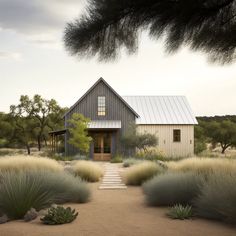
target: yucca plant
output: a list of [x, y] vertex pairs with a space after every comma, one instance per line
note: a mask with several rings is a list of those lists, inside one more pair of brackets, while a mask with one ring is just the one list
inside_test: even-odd
[[40, 210], [49, 206], [53, 203], [78, 202], [81, 203], [88, 201], [90, 195], [90, 191], [86, 183], [83, 182], [78, 178], [63, 172], [56, 172], [52, 173], [47, 171], [41, 172], [43, 171], [34, 171], [32, 172], [6, 172], [1, 174], [0, 177], [1, 181], [0, 186], [0, 211], [7, 215], [11, 219], [19, 219], [23, 218], [27, 211], [33, 208], [37, 210]]
[[193, 212], [192, 207], [188, 205], [184, 206], [180, 204], [177, 204], [173, 206], [167, 214], [170, 218], [174, 219], [178, 219], [182, 220], [191, 218], [193, 216]]
[[78, 212], [75, 212], [75, 209], [71, 209], [70, 207], [65, 208], [61, 206], [56, 206], [58, 207], [53, 207], [49, 208], [47, 213], [44, 217], [40, 219], [44, 224], [53, 225], [63, 224], [70, 223], [76, 219], [78, 215]]

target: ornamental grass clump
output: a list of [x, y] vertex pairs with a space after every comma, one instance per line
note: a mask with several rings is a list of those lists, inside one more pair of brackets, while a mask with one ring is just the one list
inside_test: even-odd
[[223, 158], [222, 159], [212, 158], [190, 158], [175, 162], [168, 162], [167, 165], [169, 169], [170, 170], [180, 172], [188, 172], [190, 171], [203, 176], [207, 177], [217, 170], [217, 172], [226, 173], [232, 173], [236, 172], [236, 160]]
[[103, 175], [103, 171], [102, 167], [98, 164], [91, 161], [78, 161], [73, 167], [73, 171], [75, 175], [75, 176], [79, 176], [82, 179], [89, 182], [95, 182], [99, 181], [99, 180]]
[[147, 203], [152, 206], [172, 206], [176, 204], [180, 204], [184, 205], [191, 204], [193, 199], [199, 194], [201, 186], [203, 181], [202, 177], [193, 173], [190, 172], [186, 173], [167, 173], [158, 176], [148, 181], [143, 185], [143, 189], [145, 194]]
[[0, 159], [0, 172], [10, 172], [15, 171], [13, 172], [28, 171], [34, 171], [47, 170], [53, 172], [63, 171], [63, 167], [56, 161], [48, 158], [38, 157], [30, 157], [20, 156], [12, 157], [8, 156]]
[[194, 205], [196, 209], [196, 214], [201, 217], [205, 218], [218, 220], [225, 221], [231, 223], [236, 223], [236, 187], [235, 189], [236, 183], [236, 173], [228, 173], [214, 172], [209, 178], [207, 182], [205, 182], [201, 189], [199, 196], [194, 200]]
[[134, 158], [128, 158], [124, 160], [123, 163], [123, 167], [128, 167], [132, 166], [141, 162], [141, 161]]
[[125, 178], [126, 184], [131, 185], [141, 185], [141, 184], [159, 174], [163, 173], [163, 168], [156, 163], [150, 161], [145, 161], [143, 162], [138, 164], [131, 167], [127, 170], [125, 174]]
[[34, 171], [16, 172], [5, 172], [0, 174], [0, 211], [7, 215], [11, 219], [19, 219], [23, 218], [26, 213], [32, 208], [36, 209], [38, 211], [47, 207], [54, 203], [74, 202], [78, 202], [80, 203], [88, 201], [90, 195], [90, 191], [85, 183], [79, 179], [71, 175], [61, 172], [38, 171]]

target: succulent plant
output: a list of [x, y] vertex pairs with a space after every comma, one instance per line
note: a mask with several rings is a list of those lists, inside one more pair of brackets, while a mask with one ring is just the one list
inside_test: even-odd
[[55, 206], [57, 207], [52, 206], [54, 207], [49, 208], [47, 213], [44, 217], [40, 219], [44, 224], [53, 225], [63, 224], [70, 223], [75, 220], [78, 215], [78, 212], [75, 212], [75, 209], [71, 209], [70, 207], [65, 208], [61, 206]]

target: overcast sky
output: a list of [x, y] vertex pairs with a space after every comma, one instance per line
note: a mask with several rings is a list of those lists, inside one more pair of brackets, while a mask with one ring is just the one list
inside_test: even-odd
[[100, 63], [95, 60], [83, 60], [69, 56], [64, 48], [62, 40], [63, 33], [66, 22], [71, 21], [82, 12], [85, 1], [79, 0], [0, 0], [0, 111], [8, 112], [10, 104], [17, 104], [20, 96], [24, 94], [31, 96], [38, 93], [47, 98], [55, 98], [61, 106], [70, 106], [98, 79], [102, 77], [121, 95], [185, 95], [188, 99], [191, 106], [196, 115], [215, 115], [236, 114], [236, 64], [222, 66], [209, 64], [205, 55], [191, 52], [185, 47], [175, 55], [167, 56], [164, 50], [163, 43], [149, 40], [145, 33], [142, 37], [138, 54], [131, 56], [122, 55], [119, 60], [111, 63]]

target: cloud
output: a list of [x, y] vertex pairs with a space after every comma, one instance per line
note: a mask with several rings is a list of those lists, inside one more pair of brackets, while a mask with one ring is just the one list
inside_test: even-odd
[[63, 31], [64, 26], [67, 21], [74, 18], [80, 12], [85, 1], [81, 0], [52, 0], [48, 1], [36, 0], [32, 0], [28, 1], [24, 0], [0, 0], [0, 28], [5, 29], [10, 29], [23, 34], [30, 34], [49, 33], [53, 33], [56, 31]]
[[22, 59], [22, 55], [21, 53], [13, 52], [0, 51], [0, 59], [12, 59], [18, 61], [20, 61]]

